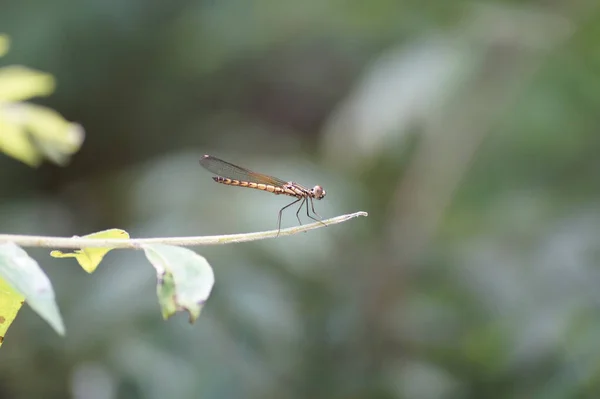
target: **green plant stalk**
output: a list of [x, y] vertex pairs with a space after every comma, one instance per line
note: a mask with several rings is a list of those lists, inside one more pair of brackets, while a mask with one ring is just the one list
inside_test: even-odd
[[140, 249], [143, 245], [156, 244], [162, 244], [182, 246], [200, 246], [247, 242], [282, 236], [288, 236], [344, 222], [359, 216], [368, 216], [367, 212], [361, 211], [355, 213], [343, 215], [310, 224], [283, 229], [277, 235], [277, 230], [227, 235], [151, 238], [119, 239], [97, 239], [83, 238], [76, 236], [70, 238], [66, 237], [58, 237], [0, 234], [0, 243], [12, 242], [22, 247], [63, 248], [73, 249], [88, 248]]

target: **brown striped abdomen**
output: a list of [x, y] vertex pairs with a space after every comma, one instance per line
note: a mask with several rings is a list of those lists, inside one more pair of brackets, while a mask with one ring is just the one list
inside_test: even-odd
[[221, 183], [226, 185], [244, 187], [256, 189], [273, 193], [277, 195], [282, 194], [297, 197], [300, 195], [289, 189], [285, 189], [271, 185], [238, 180], [216, 176], [212, 178], [216, 182]]

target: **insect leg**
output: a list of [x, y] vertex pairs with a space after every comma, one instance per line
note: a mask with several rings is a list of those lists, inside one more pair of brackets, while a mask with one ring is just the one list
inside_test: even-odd
[[302, 202], [299, 207], [296, 213], [296, 216], [298, 220], [300, 225], [302, 225], [302, 223], [299, 217], [299, 213], [303, 206], [306, 201], [306, 197], [303, 197], [302, 200]]
[[326, 224], [321, 221], [322, 217], [315, 211], [314, 206], [314, 202], [312, 198], [310, 197], [309, 196], [310, 203], [312, 210], [312, 212], [320, 219], [317, 219], [310, 215], [309, 211], [308, 202], [306, 204], [307, 216], [312, 219], [318, 222], [319, 222], [325, 226], [327, 226]]
[[281, 222], [282, 212], [287, 208], [294, 204], [295, 204], [301, 200], [303, 199], [301, 198], [299, 198], [294, 201], [280, 209], [279, 213], [278, 214], [278, 228], [277, 237], [279, 234], [281, 226]]

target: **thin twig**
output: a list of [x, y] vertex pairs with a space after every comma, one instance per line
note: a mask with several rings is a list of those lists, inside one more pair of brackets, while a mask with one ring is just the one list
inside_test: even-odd
[[[7, 242], [12, 242], [22, 247], [63, 248], [76, 249], [98, 247], [102, 248], [141, 249], [143, 245], [156, 244], [163, 244], [183, 246], [192, 246], [213, 245], [245, 242], [277, 237], [277, 229], [269, 231], [239, 234], [212, 236], [178, 237], [150, 238], [124, 239], [106, 239], [84, 238], [76, 236], [70, 238], [21, 235], [0, 235], [0, 244]], [[279, 232], [279, 236], [287, 236], [347, 221], [358, 216], [368, 216], [367, 212], [360, 211], [352, 214], [342, 215], [315, 223], [284, 229]]]

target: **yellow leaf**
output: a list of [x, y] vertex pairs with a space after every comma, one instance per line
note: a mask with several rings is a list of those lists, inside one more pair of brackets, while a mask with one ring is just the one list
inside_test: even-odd
[[59, 114], [53, 110], [37, 105], [26, 103], [12, 103], [10, 104], [0, 105], [0, 131], [7, 133], [0, 136], [0, 150], [31, 166], [38, 166], [45, 157], [60, 165], [64, 164], [70, 155], [79, 150], [84, 138], [84, 132], [81, 126], [67, 121]]
[[10, 42], [8, 36], [4, 34], [0, 34], [0, 57], [6, 54], [7, 53], [10, 46]]
[[[50, 253], [51, 257], [60, 258], [74, 257], [85, 271], [89, 273], [93, 273], [103, 258], [112, 248], [83, 248], [83, 249], [75, 251], [71, 253], [64, 253], [61, 251], [55, 250]], [[129, 235], [126, 231], [118, 229], [110, 229], [103, 231], [94, 233], [82, 237], [82, 238], [105, 239], [129, 239]]]
[[52, 75], [21, 66], [9, 66], [0, 69], [0, 102], [16, 102], [25, 100], [35, 96], [45, 96], [51, 94], [54, 90], [55, 84]]
[[36, 145], [46, 157], [58, 164], [64, 164], [67, 158], [74, 153], [79, 150], [84, 138], [84, 132], [82, 127], [78, 124], [69, 122], [63, 118], [60, 114], [51, 109], [31, 104], [23, 104], [26, 109], [26, 117], [23, 123], [25, 128], [31, 135]]
[[24, 297], [18, 293], [4, 280], [0, 277], [0, 346], [2, 345], [6, 332], [13, 321], [16, 317], [18, 312], [24, 303]]
[[42, 160], [42, 156], [36, 147], [32, 143], [27, 136], [27, 132], [20, 126], [7, 122], [0, 109], [0, 132], [3, 132], [0, 136], [0, 150], [10, 156], [17, 159], [26, 164], [33, 167], [36, 167], [40, 165]]

